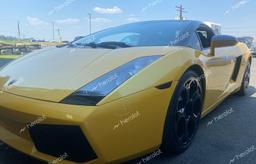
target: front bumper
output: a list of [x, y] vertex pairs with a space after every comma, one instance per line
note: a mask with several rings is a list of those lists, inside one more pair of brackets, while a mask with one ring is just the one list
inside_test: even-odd
[[[61, 158], [63, 163], [71, 163], [75, 162], [88, 163], [104, 163], [125, 161], [150, 152], [159, 147], [162, 141], [163, 128], [167, 111], [172, 94], [177, 83], [173, 82], [171, 88], [163, 90], [152, 88], [146, 90], [102, 105], [93, 107], [85, 106], [77, 106], [37, 100], [23, 97], [3, 92], [0, 93], [0, 139], [12, 147], [29, 155], [45, 161], [53, 161], [66, 154], [65, 158]], [[91, 153], [89, 157], [86, 161], [74, 160], [75, 156], [80, 156], [70, 151], [72, 150], [79, 150], [76, 146], [68, 150], [64, 151], [69, 146], [73, 144], [75, 145], [77, 140], [81, 139], [81, 134], [83, 141], [87, 142], [85, 151]], [[50, 151], [52, 146], [59, 152]]]

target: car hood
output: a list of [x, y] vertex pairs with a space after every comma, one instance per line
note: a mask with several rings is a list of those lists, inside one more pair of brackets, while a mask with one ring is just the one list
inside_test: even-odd
[[130, 48], [114, 49], [116, 50], [107, 49], [77, 48], [49, 48], [44, 50], [40, 50], [25, 56], [10, 63], [0, 71], [0, 86], [2, 91], [26, 97], [43, 100], [57, 102], [61, 101], [63, 99], [86, 84], [92, 81], [98, 77], [129, 61], [141, 56], [158, 55], [163, 55], [171, 50], [175, 50], [175, 48], [161, 47], [150, 47]]

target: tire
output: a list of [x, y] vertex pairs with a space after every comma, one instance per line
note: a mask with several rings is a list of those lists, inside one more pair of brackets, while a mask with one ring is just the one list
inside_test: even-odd
[[240, 96], [245, 96], [247, 92], [249, 86], [250, 78], [250, 72], [251, 66], [249, 62], [246, 67], [245, 72], [243, 78], [243, 79], [240, 90], [236, 93]]
[[173, 97], [169, 106], [164, 128], [163, 141], [161, 149], [165, 152], [175, 154], [179, 154], [187, 150], [191, 144], [197, 132], [201, 116], [204, 93], [202, 89], [202, 85], [200, 82], [200, 78], [195, 72], [191, 71], [187, 71], [183, 76], [179, 82], [175, 90]]

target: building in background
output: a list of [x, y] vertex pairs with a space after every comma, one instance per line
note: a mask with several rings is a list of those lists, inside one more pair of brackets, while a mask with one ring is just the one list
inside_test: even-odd
[[204, 21], [205, 24], [212, 28], [215, 33], [215, 34], [220, 35], [221, 33], [221, 25], [217, 23], [211, 22], [206, 21], [205, 23]]

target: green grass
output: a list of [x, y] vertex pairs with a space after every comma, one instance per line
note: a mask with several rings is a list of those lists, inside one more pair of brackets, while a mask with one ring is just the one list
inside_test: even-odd
[[0, 55], [0, 59], [16, 59], [22, 56], [23, 55]]
[[0, 43], [9, 44], [13, 45], [18, 44], [31, 44], [31, 42], [30, 41], [22, 40], [0, 40]]
[[0, 40], [0, 43], [12, 45], [18, 45], [16, 44], [21, 45], [29, 45], [38, 44], [48, 46], [54, 46], [63, 44], [64, 43], [54, 42], [32, 42], [28, 40]]

